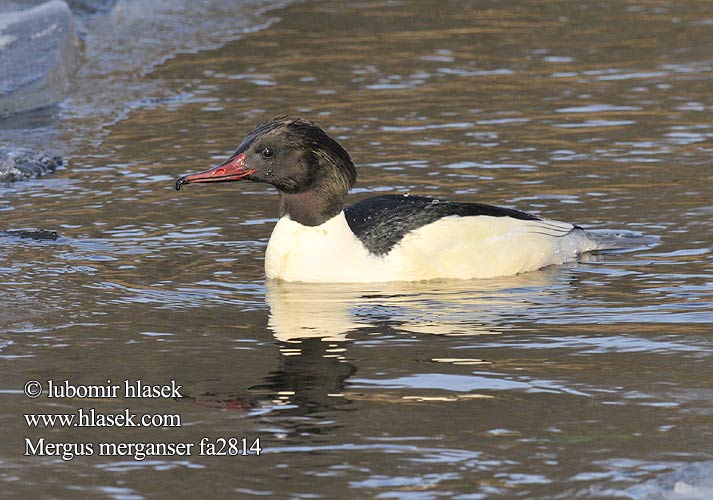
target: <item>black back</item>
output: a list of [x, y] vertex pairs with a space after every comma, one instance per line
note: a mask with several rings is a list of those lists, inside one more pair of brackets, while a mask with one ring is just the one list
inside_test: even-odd
[[448, 216], [477, 216], [510, 217], [523, 220], [542, 220], [541, 218], [517, 210], [475, 203], [464, 203], [445, 201], [423, 196], [397, 195], [385, 195], [365, 199], [344, 209], [345, 216], [352, 231], [372, 254], [383, 255], [387, 253], [409, 232]]

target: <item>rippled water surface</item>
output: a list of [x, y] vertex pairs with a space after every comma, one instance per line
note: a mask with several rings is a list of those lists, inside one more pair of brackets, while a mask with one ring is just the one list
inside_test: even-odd
[[[1, 399], [0, 476], [12, 498], [205, 498], [274, 496], [280, 498], [713, 498], [713, 261], [711, 227], [713, 216], [713, 6], [707, 1], [629, 1], [615, 2], [306, 2], [258, 14], [251, 3], [235, 19], [255, 19], [229, 36], [172, 57], [142, 73], [127, 67], [139, 87], [117, 85], [115, 99], [128, 102], [112, 119], [86, 108], [92, 86], [104, 87], [106, 72], [87, 69], [57, 128], [57, 138], [68, 150], [69, 166], [51, 177], [1, 188], [2, 229], [38, 227], [61, 233], [56, 242], [0, 237], [0, 277], [4, 307], [0, 317]], [[581, 262], [513, 277], [478, 281], [343, 286], [265, 283], [262, 257], [277, 214], [277, 192], [263, 185], [227, 184], [172, 189], [178, 174], [205, 169], [225, 157], [257, 122], [284, 112], [316, 120], [350, 151], [360, 170], [352, 201], [382, 192], [425, 194], [504, 205], [597, 229], [633, 231], [657, 238], [659, 243], [632, 251], [582, 257]], [[249, 457], [79, 456], [72, 458], [25, 456], [25, 437], [65, 443], [199, 442], [202, 437], [260, 438], [263, 454]], [[157, 385], [173, 380], [182, 386], [183, 399], [27, 399], [22, 386], [31, 379], [93, 384], [139, 379]], [[80, 406], [101, 412], [172, 413], [181, 415], [181, 428], [27, 428], [23, 413], [75, 413]]]

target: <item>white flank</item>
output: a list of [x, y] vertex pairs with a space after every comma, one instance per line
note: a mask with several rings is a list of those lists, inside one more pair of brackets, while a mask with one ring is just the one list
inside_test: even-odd
[[574, 230], [574, 225], [556, 221], [528, 221], [505, 217], [477, 216], [449, 216], [410, 232], [387, 255], [377, 256], [370, 254], [350, 229], [343, 212], [319, 226], [310, 227], [294, 222], [287, 216], [282, 217], [275, 226], [267, 248], [265, 266], [267, 278], [289, 281], [320, 282], [360, 282], [415, 281], [445, 278], [468, 279], [512, 275], [574, 260], [579, 253], [597, 249], [597, 244], [581, 230]]

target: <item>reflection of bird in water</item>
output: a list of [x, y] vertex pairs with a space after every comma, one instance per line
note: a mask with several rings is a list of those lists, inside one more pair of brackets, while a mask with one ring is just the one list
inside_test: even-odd
[[[424, 396], [421, 391], [393, 394], [384, 391], [365, 393], [344, 387], [358, 367], [358, 360], [351, 360], [347, 353], [350, 334], [359, 339], [361, 333], [387, 330], [413, 334], [476, 336], [498, 334], [508, 329], [509, 315], [516, 311], [518, 318], [523, 319], [528, 308], [550, 307], [567, 304], [570, 274], [567, 269], [553, 268], [547, 270], [494, 280], [448, 280], [423, 283], [335, 284], [294, 283], [269, 280], [266, 284], [266, 299], [270, 309], [268, 327], [279, 342], [282, 355], [280, 369], [269, 376], [266, 383], [251, 389], [266, 389], [274, 394], [285, 393], [285, 402], [301, 407], [301, 411], [343, 407], [349, 400], [375, 397], [383, 401], [402, 403], [427, 397], [436, 400], [491, 397], [483, 394], [469, 394]], [[489, 364], [475, 358], [435, 359], [431, 361], [466, 365]]]
[[[307, 338], [299, 342], [299, 355], [296, 355], [291, 343], [278, 342], [281, 354], [278, 367], [265, 375], [262, 381], [239, 392], [221, 392], [213, 390], [195, 394], [185, 394], [181, 401], [188, 402], [210, 409], [238, 411], [259, 414], [277, 412], [284, 417], [303, 417], [319, 412], [340, 409], [351, 404], [343, 395], [346, 380], [356, 372], [356, 367], [343, 356], [345, 342], [326, 342], [319, 338]], [[294, 433], [309, 432], [315, 426], [315, 432], [326, 429], [325, 425], [301, 419], [282, 423]]]
[[356, 367], [345, 359], [343, 355], [344, 348], [343, 343], [326, 342], [318, 338], [307, 338], [299, 342], [299, 354], [292, 353], [285, 355], [285, 343], [280, 343], [281, 353], [279, 368], [266, 377], [264, 383], [251, 387], [250, 392], [262, 392], [273, 395], [276, 404], [295, 406], [292, 413], [307, 414], [343, 405], [348, 402], [343, 398], [344, 382], [356, 372]]
[[[519, 320], [527, 317], [529, 308], [540, 309], [533, 317], [541, 316], [541, 308], [566, 306], [569, 299], [571, 273], [567, 269], [554, 268], [495, 280], [462, 281], [458, 280], [416, 283], [350, 284], [314, 284], [267, 281], [266, 298], [269, 308], [268, 326], [277, 341], [280, 353], [279, 366], [240, 394], [206, 394], [193, 400], [203, 406], [270, 414], [280, 418], [272, 423], [289, 435], [326, 432], [329, 426], [318, 416], [351, 408], [352, 400], [368, 398], [401, 404], [422, 400], [445, 401], [493, 397], [472, 391], [449, 392], [414, 389], [390, 391], [385, 389], [363, 391], [348, 387], [348, 381], [358, 370], [359, 360], [351, 359], [347, 351], [351, 337], [361, 340], [363, 333], [396, 332], [419, 334], [473, 336], [498, 334], [508, 330], [509, 315], [515, 312]], [[430, 361], [465, 366], [489, 363], [472, 357], [434, 358]], [[371, 342], [379, 339], [370, 335]]]
[[286, 354], [299, 353], [299, 343], [288, 343], [310, 338], [319, 338], [326, 342], [345, 340], [349, 332], [362, 328], [387, 325], [400, 331], [429, 334], [452, 335], [473, 335], [496, 334], [508, 329], [507, 318], [514, 310], [521, 311], [542, 304], [563, 301], [563, 287], [568, 289], [568, 270], [560, 268], [550, 268], [541, 271], [503, 278], [484, 280], [448, 280], [424, 282], [411, 282], [332, 284], [294, 283], [268, 280], [266, 284], [266, 297], [270, 310], [268, 326], [278, 340], [285, 342]]

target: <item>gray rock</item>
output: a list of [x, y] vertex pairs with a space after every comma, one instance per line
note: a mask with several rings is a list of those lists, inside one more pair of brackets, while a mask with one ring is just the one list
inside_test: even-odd
[[[33, 2], [11, 1], [0, 8], [0, 117], [53, 105], [62, 100], [71, 87], [71, 78], [78, 62], [78, 43], [71, 11], [67, 3], [61, 0], [51, 0], [32, 7]], [[22, 4], [32, 6], [24, 10], [9, 11], [10, 8], [19, 8]]]
[[685, 465], [673, 472], [667, 473], [659, 477], [628, 489], [626, 493], [628, 498], [644, 500], [708, 500], [713, 499], [713, 460]]
[[25, 239], [30, 239], [40, 241], [50, 240], [53, 241], [57, 240], [61, 236], [56, 231], [41, 229], [22, 229], [20, 230], [16, 230], [0, 231], [0, 235]]
[[29, 148], [5, 147], [0, 147], [0, 182], [10, 182], [37, 177], [54, 171], [63, 164], [63, 160], [59, 157], [49, 157]]

